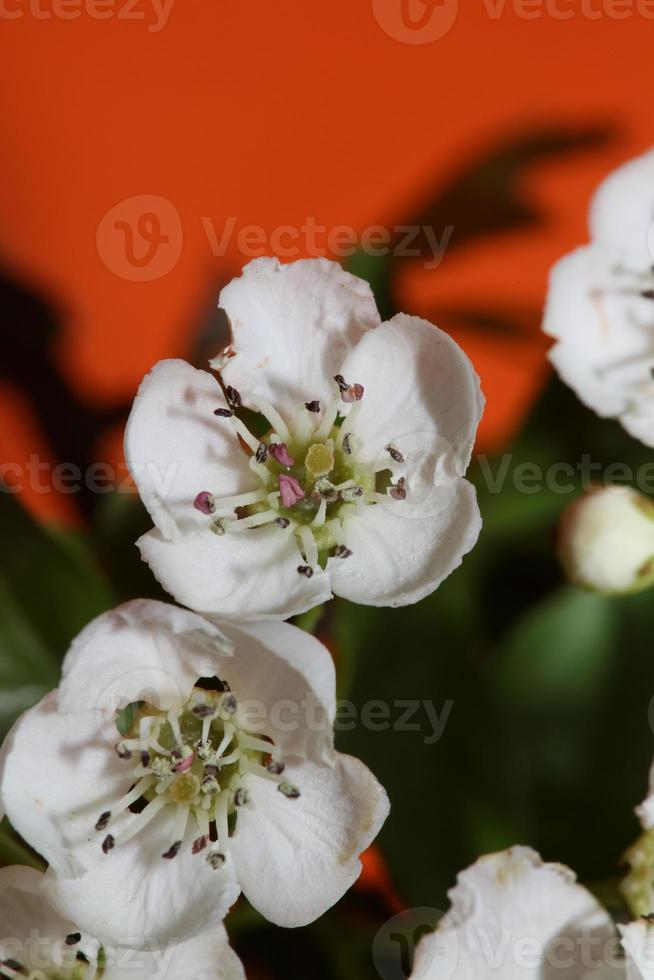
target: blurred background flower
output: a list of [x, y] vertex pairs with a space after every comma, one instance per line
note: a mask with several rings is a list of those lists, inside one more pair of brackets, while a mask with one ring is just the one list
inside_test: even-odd
[[[87, 620], [122, 599], [161, 595], [132, 543], [150, 522], [130, 487], [122, 456], [122, 429], [139, 381], [157, 360], [179, 356], [205, 367], [225, 326], [214, 308], [219, 290], [256, 254], [326, 255], [371, 280], [383, 317], [402, 309], [425, 317], [454, 335], [480, 372], [487, 400], [473, 471], [485, 524], [478, 547], [436, 594], [410, 610], [374, 610], [334, 601], [324, 615], [301, 619], [328, 643], [338, 662], [342, 696], [354, 704], [358, 722], [342, 721], [337, 746], [365, 760], [388, 788], [394, 809], [357, 889], [314, 926], [291, 933], [273, 929], [241, 905], [228, 925], [251, 978], [402, 976], [371, 956], [372, 938], [399, 907], [446, 903], [445, 890], [481, 852], [523, 842], [570, 866], [613, 907], [620, 854], [638, 833], [632, 808], [643, 796], [652, 753], [653, 613], [650, 593], [616, 599], [585, 593], [564, 582], [553, 539], [559, 514], [583, 488], [608, 478], [654, 492], [649, 452], [613, 422], [601, 422], [551, 375], [540, 325], [548, 269], [557, 258], [585, 240], [587, 203], [595, 186], [615, 165], [651, 146], [651, 22], [642, 2], [617, 15], [609, 2], [490, 3], [431, 5], [393, 0], [249, 3], [2, 0], [2, 180], [0, 184], [0, 456], [7, 493], [0, 494], [0, 722], [2, 729], [57, 682], [60, 657]], [[3, 824], [0, 830], [2, 864], [35, 859]], [[370, 706], [389, 705], [386, 721]], [[601, 827], [592, 814], [602, 799]]]

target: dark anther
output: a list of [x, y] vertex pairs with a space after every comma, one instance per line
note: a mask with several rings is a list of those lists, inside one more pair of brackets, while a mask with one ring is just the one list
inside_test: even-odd
[[71, 946], [77, 945], [81, 940], [81, 933], [72, 933], [66, 937], [65, 941], [66, 945]]
[[182, 761], [182, 753], [177, 749], [171, 751], [171, 757], [177, 762]]
[[256, 461], [261, 464], [265, 463], [267, 459], [268, 455], [268, 450], [264, 442], [260, 442], [256, 452]]
[[320, 402], [316, 400], [312, 400], [314, 401], [305, 402], [305, 406], [308, 411], [314, 413], [320, 413]]
[[349, 557], [352, 555], [352, 551], [344, 545], [339, 545], [334, 548], [332, 552], [332, 556], [336, 558], [341, 558], [341, 559]]
[[338, 386], [341, 392], [344, 392], [348, 390], [349, 386], [342, 375], [339, 374], [333, 377]]
[[289, 783], [284, 781], [279, 784], [277, 788], [280, 793], [289, 799], [298, 799], [301, 795], [299, 790], [296, 787]]
[[194, 841], [192, 847], [192, 853], [195, 855], [202, 852], [206, 848], [208, 844], [208, 837], [203, 835]]
[[389, 492], [391, 497], [396, 500], [402, 500], [406, 499], [407, 493], [405, 487], [405, 477], [400, 478], [395, 486], [392, 486]]
[[213, 870], [218, 870], [225, 864], [226, 858], [222, 853], [213, 851], [208, 854], [207, 859], [206, 859], [209, 864]]
[[15, 972], [26, 973], [25, 969], [22, 964], [17, 961], [13, 959], [0, 960], [0, 966], [5, 966], [10, 970]]
[[150, 754], [144, 750], [141, 754], [141, 763], [144, 769], [149, 768], [150, 762]]
[[342, 446], [343, 450], [346, 455], [351, 455], [352, 451], [351, 442], [351, 434], [347, 433], [343, 439]]
[[120, 743], [115, 747], [117, 755], [122, 759], [127, 760], [131, 759], [132, 755], [131, 751], [125, 747], [123, 743]]
[[214, 714], [214, 709], [211, 705], [205, 704], [198, 704], [193, 707], [192, 712], [195, 716], [202, 719], [210, 716]]
[[654, 300], [654, 289], [650, 289], [642, 292], [641, 295], [644, 299]]
[[234, 802], [237, 807], [243, 806], [247, 804], [249, 800], [249, 795], [246, 789], [241, 787], [236, 790], [234, 798]]
[[343, 402], [350, 403], [361, 401], [364, 395], [365, 391], [364, 387], [360, 384], [357, 383], [350, 385], [344, 390], [341, 389], [341, 397]]
[[215, 511], [215, 501], [213, 495], [207, 491], [201, 491], [195, 497], [193, 506], [197, 510], [206, 515], [212, 515]]
[[241, 396], [237, 389], [236, 389], [231, 386], [227, 386], [225, 390], [225, 394], [228, 405], [233, 409], [240, 407], [242, 403]]
[[219, 771], [219, 767], [212, 764], [208, 764], [204, 766], [203, 775], [205, 778], [214, 779], [218, 776]]
[[290, 520], [286, 518], [282, 517], [275, 518], [275, 524], [279, 527], [283, 529], [287, 528], [290, 524]]
[[402, 453], [391, 445], [386, 445], [386, 450], [394, 461], [398, 463], [404, 463], [405, 459]]
[[227, 418], [232, 417], [234, 413], [231, 409], [220, 408], [215, 410], [214, 409], [214, 414], [218, 417], [222, 417]]
[[310, 566], [306, 565], [301, 565], [297, 567], [297, 572], [305, 577], [310, 578], [313, 576], [313, 570]]
[[171, 860], [175, 858], [179, 852], [183, 841], [178, 841], [173, 843], [169, 850], [164, 853], [161, 857], [167, 860]]
[[238, 705], [236, 697], [232, 694], [228, 694], [222, 698], [221, 703], [222, 708], [226, 713], [230, 715], [235, 715]]
[[266, 767], [268, 772], [273, 775], [280, 775], [284, 772], [285, 768], [285, 764], [283, 762], [272, 760]]
[[102, 847], [103, 853], [107, 854], [114, 848], [115, 844], [115, 838], [109, 833], [103, 842]]
[[106, 828], [111, 818], [111, 811], [106, 811], [101, 814], [95, 826], [95, 830], [99, 832]]
[[78, 951], [76, 955], [76, 960], [87, 964], [90, 962], [88, 957], [81, 951]]

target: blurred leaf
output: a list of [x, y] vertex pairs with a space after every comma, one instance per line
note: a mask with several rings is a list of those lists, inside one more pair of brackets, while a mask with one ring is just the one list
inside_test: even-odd
[[45, 650], [49, 655], [49, 665], [62, 657], [74, 636], [92, 619], [113, 604], [113, 597], [101, 571], [82, 537], [72, 532], [50, 529], [37, 524], [21, 506], [13, 494], [0, 491], [0, 531], [3, 543], [3, 561], [0, 573], [0, 600], [7, 613], [9, 625], [4, 637], [9, 653], [33, 663], [45, 663]]
[[43, 861], [15, 835], [7, 821], [5, 820], [0, 823], [0, 866], [17, 865], [27, 865], [42, 871], [46, 869]]

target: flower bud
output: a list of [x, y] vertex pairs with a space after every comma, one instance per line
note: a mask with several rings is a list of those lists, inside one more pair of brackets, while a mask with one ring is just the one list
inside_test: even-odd
[[560, 524], [559, 545], [559, 557], [571, 581], [583, 587], [599, 593], [617, 595], [640, 591], [654, 584], [654, 502], [629, 487], [607, 486], [593, 489], [576, 500], [565, 510]]

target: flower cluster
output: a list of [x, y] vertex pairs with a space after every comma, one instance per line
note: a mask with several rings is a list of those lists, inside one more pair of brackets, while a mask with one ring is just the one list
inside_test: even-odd
[[390, 811], [387, 794], [364, 765], [334, 747], [336, 680], [331, 653], [308, 633], [281, 621], [338, 595], [373, 606], [411, 604], [433, 591], [475, 544], [481, 525], [474, 489], [464, 478], [483, 404], [477, 377], [466, 357], [448, 336], [423, 320], [402, 315], [382, 325], [368, 285], [323, 259], [286, 265], [260, 259], [220, 294], [231, 325], [231, 341], [212, 364], [217, 376], [176, 360], [159, 363], [142, 384], [128, 424], [125, 448], [135, 481], [156, 526], [138, 544], [160, 583], [187, 609], [152, 600], [133, 600], [96, 618], [75, 639], [64, 660], [59, 687], [20, 717], [0, 749], [0, 807], [15, 829], [47, 863], [46, 873], [13, 867], [0, 872], [0, 976], [12, 980], [111, 980], [128, 975], [183, 980], [242, 979], [243, 968], [228, 944], [223, 920], [241, 893], [272, 923], [289, 928], [311, 923], [341, 898], [361, 872], [360, 856], [375, 838]]

